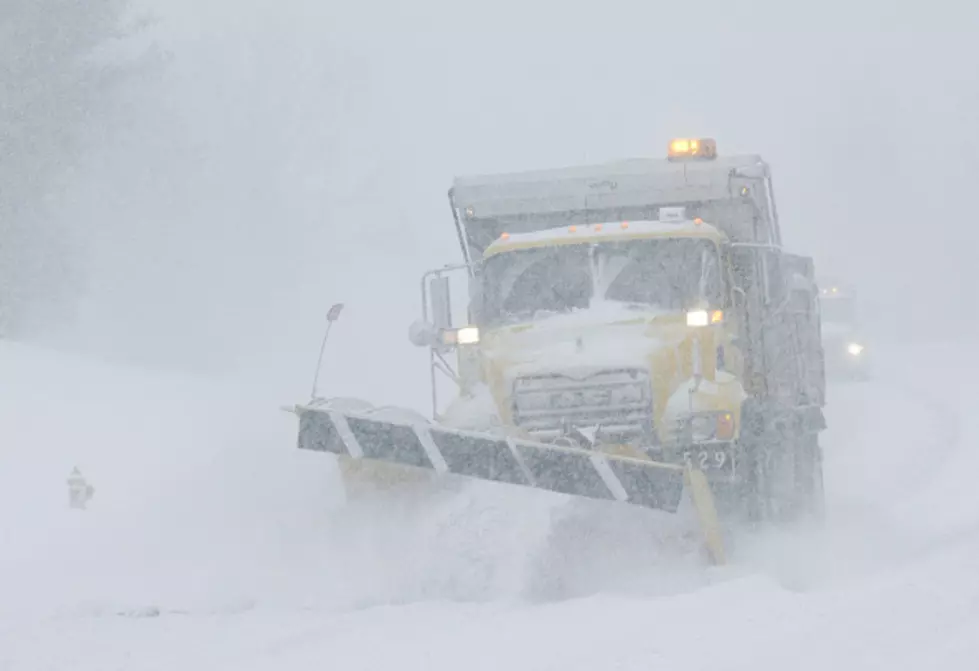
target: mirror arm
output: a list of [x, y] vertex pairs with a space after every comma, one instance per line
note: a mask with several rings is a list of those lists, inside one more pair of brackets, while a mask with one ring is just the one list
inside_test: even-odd
[[435, 356], [439, 360], [432, 365], [439, 370], [457, 384], [460, 384], [459, 376], [451, 367], [442, 356], [442, 354], [436, 351]]

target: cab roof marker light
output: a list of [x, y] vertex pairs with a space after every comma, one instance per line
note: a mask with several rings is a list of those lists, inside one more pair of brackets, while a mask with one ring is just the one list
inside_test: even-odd
[[668, 145], [668, 160], [675, 160], [692, 159], [711, 160], [717, 157], [716, 142], [713, 138], [673, 138]]

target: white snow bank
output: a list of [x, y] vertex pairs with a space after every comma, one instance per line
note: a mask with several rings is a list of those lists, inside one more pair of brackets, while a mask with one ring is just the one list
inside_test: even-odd
[[[736, 565], [720, 572], [643, 563], [643, 538], [629, 543], [616, 528], [593, 538], [597, 557], [578, 557], [572, 544], [563, 560], [582, 559], [575, 572], [593, 578], [579, 599], [529, 603], [533, 581], [547, 581], [547, 568], [535, 565], [534, 551], [560, 499], [517, 489], [478, 486], [437, 506], [427, 519], [412, 518], [397, 509], [365, 510], [333, 518], [339, 492], [330, 458], [295, 450], [295, 419], [277, 410], [282, 401], [210, 381], [118, 370], [5, 344], [0, 349], [4, 381], [0, 395], [0, 668], [377, 669], [688, 669], [967, 668], [979, 653], [979, 587], [974, 558], [979, 550], [979, 516], [972, 486], [978, 461], [971, 436], [975, 394], [949, 347], [885, 352], [887, 380], [831, 389], [827, 442], [828, 529], [743, 539]], [[64, 479], [76, 463], [98, 489], [89, 511], [69, 511]]]
[[[429, 515], [418, 518], [396, 508], [337, 511], [342, 497], [333, 457], [296, 449], [297, 418], [279, 410], [284, 400], [215, 380], [109, 367], [3, 342], [0, 348], [0, 366], [7, 373], [0, 400], [0, 533], [3, 540], [0, 567], [0, 622], [56, 613], [110, 613], [158, 609], [164, 612], [222, 612], [252, 607], [333, 608], [430, 598], [489, 599], [519, 595], [527, 584], [528, 557], [542, 541], [552, 510], [565, 502], [563, 497], [478, 483], [460, 495], [434, 504]], [[97, 490], [87, 511], [69, 510], [66, 478], [75, 465]]]

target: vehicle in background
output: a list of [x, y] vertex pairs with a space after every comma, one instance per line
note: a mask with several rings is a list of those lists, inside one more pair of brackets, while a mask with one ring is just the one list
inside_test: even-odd
[[856, 293], [852, 287], [837, 281], [820, 282], [820, 298], [821, 331], [825, 360], [826, 376], [832, 380], [864, 380], [870, 377], [870, 355], [866, 338], [860, 326], [859, 315]]

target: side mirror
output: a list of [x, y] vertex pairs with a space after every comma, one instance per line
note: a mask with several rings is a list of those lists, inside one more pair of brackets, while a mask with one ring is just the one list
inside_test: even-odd
[[450, 289], [450, 282], [448, 276], [440, 276], [431, 278], [429, 286], [431, 304], [434, 326], [438, 329], [447, 329], [452, 327], [452, 319]]

